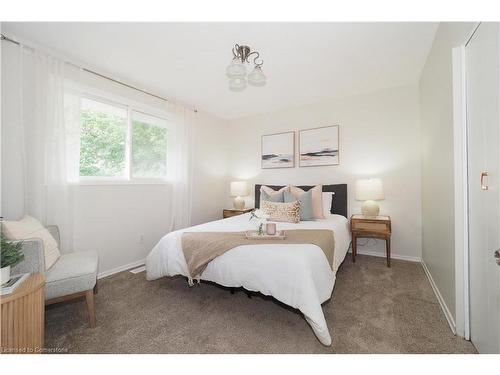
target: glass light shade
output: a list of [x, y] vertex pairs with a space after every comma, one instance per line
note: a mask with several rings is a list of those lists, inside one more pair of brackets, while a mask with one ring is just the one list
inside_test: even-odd
[[248, 76], [248, 83], [253, 86], [264, 86], [266, 83], [266, 77], [262, 71], [260, 67], [256, 66], [253, 70]]
[[231, 91], [239, 92], [245, 89], [247, 85], [247, 81], [246, 78], [237, 77], [229, 80], [229, 87]]
[[356, 181], [355, 198], [357, 200], [363, 201], [370, 200], [381, 200], [385, 199], [382, 181], [378, 178], [374, 178], [372, 179], [361, 179]]
[[231, 79], [241, 77], [245, 77], [246, 75], [246, 68], [245, 64], [240, 61], [242, 60], [237, 59], [233, 59], [226, 69], [226, 75]]
[[247, 196], [248, 194], [248, 186], [246, 181], [235, 181], [230, 183], [230, 196], [232, 197], [243, 196]]

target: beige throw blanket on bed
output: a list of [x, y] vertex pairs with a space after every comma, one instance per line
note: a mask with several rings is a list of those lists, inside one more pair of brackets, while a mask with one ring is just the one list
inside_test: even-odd
[[302, 229], [298, 230], [287, 230], [285, 240], [279, 240], [246, 239], [245, 232], [186, 232], [182, 234], [182, 248], [189, 272], [190, 276], [190, 285], [192, 282], [192, 278], [199, 278], [207, 266], [210, 261], [230, 250], [236, 247], [246, 245], [273, 244], [314, 244], [321, 248], [327, 259], [330, 267], [333, 267], [333, 260], [335, 244], [333, 231], [324, 229]]

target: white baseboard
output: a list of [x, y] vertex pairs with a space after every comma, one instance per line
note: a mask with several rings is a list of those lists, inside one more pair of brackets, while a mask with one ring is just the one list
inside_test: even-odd
[[[420, 257], [408, 256], [407, 255], [391, 254], [391, 259], [403, 260], [407, 261], [416, 262], [421, 262], [422, 260]], [[362, 255], [367, 255], [372, 256], [381, 257], [385, 258], [386, 256], [385, 251], [384, 253], [372, 251], [362, 250], [358, 249], [357, 254]], [[350, 254], [353, 251], [349, 251]]]
[[421, 262], [425, 273], [437, 298], [438, 301], [444, 313], [449, 325], [451, 330], [452, 330], [453, 334], [456, 334], [456, 325], [455, 321], [442, 296], [434, 281], [432, 276], [427, 266], [423, 260]]
[[145, 264], [145, 259], [143, 259], [121, 266], [99, 273], [97, 277], [99, 279], [124, 271], [129, 270], [127, 269], [135, 268], [141, 266]]

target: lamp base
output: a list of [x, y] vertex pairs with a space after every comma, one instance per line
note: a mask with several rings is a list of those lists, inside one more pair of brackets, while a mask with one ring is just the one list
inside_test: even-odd
[[242, 197], [238, 196], [235, 199], [234, 197], [233, 205], [234, 209], [241, 210], [243, 210], [245, 207], [245, 201]]
[[362, 214], [365, 216], [378, 216], [380, 211], [379, 205], [374, 201], [372, 200], [367, 200], [363, 202], [361, 210], [362, 210]]

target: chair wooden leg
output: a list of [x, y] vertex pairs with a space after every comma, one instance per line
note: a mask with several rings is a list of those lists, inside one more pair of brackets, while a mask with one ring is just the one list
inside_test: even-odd
[[96, 325], [95, 311], [94, 298], [94, 293], [92, 289], [87, 291], [86, 290], [85, 294], [87, 309], [89, 320], [89, 324], [90, 328], [94, 328]]

